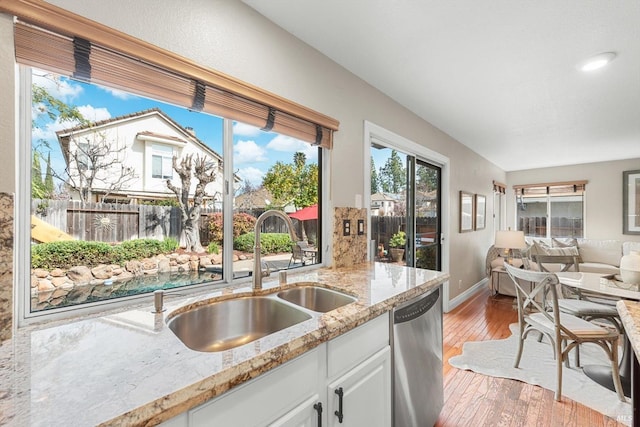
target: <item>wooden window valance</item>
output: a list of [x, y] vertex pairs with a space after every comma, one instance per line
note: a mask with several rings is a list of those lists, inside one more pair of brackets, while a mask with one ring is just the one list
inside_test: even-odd
[[14, 28], [16, 63], [40, 68], [83, 81], [103, 85], [220, 116], [293, 137], [326, 148], [332, 148], [333, 132], [338, 130], [339, 122], [330, 117], [217, 71], [203, 67], [170, 51], [165, 50], [96, 22], [40, 0], [18, 0], [9, 2], [0, 2], [0, 12], [10, 13], [17, 17]]
[[506, 192], [506, 184], [504, 184], [494, 180], [493, 183], [493, 191], [498, 193], [505, 194]]
[[517, 196], [535, 196], [550, 195], [573, 194], [582, 194], [586, 189], [586, 185], [589, 181], [584, 180], [580, 181], [557, 182], [547, 183], [519, 185], [514, 185], [513, 188]]

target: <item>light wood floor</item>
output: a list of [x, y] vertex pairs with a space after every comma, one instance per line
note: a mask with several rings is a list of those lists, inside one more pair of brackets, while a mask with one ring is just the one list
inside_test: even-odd
[[486, 288], [470, 300], [444, 316], [444, 392], [445, 404], [437, 423], [436, 427], [455, 426], [589, 426], [624, 426], [612, 419], [564, 397], [561, 402], [554, 402], [554, 392], [539, 387], [513, 380], [490, 377], [454, 368], [449, 365], [448, 359], [461, 353], [463, 342], [506, 338], [510, 333], [508, 325], [518, 320], [512, 298], [504, 296], [492, 297]]

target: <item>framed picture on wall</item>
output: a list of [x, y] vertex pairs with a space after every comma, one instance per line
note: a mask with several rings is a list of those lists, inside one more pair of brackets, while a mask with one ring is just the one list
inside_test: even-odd
[[459, 229], [460, 233], [465, 232], [473, 231], [474, 219], [474, 194], [463, 191], [460, 191], [460, 206]]
[[475, 223], [474, 230], [481, 230], [485, 228], [486, 224], [486, 198], [484, 195], [476, 194], [475, 197]]
[[640, 234], [640, 170], [636, 170], [632, 171], [623, 171], [623, 234], [637, 235]]

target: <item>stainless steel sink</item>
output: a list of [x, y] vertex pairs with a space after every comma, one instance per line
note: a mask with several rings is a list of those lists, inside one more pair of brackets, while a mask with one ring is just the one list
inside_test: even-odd
[[206, 352], [213, 352], [226, 350], [245, 344], [304, 321], [310, 319], [311, 315], [301, 310], [273, 298], [261, 297], [243, 297], [213, 303], [198, 307], [179, 314], [168, 320], [168, 326], [179, 339], [190, 349]]
[[326, 288], [314, 286], [299, 286], [278, 293], [277, 296], [287, 301], [313, 311], [324, 313], [335, 309], [356, 301], [354, 297], [335, 291]]

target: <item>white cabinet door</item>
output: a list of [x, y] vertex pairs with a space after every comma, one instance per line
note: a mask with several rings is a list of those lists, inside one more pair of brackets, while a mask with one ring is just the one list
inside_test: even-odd
[[319, 427], [318, 416], [325, 416], [322, 412], [323, 406], [318, 395], [316, 394], [289, 412], [285, 415], [269, 425], [271, 427]]
[[[329, 426], [340, 427], [388, 427], [392, 425], [391, 414], [391, 380], [390, 347], [388, 346], [329, 384], [328, 391], [327, 417]], [[342, 391], [342, 423], [340, 423], [339, 418], [335, 413], [340, 411], [340, 397], [336, 391]]]
[[321, 385], [318, 379], [318, 366], [325, 357], [326, 351], [324, 346], [320, 346], [294, 359], [220, 396], [189, 411], [189, 427], [234, 426], [265, 426], [272, 420], [280, 418], [299, 405], [301, 400], [311, 396], [317, 395]]

